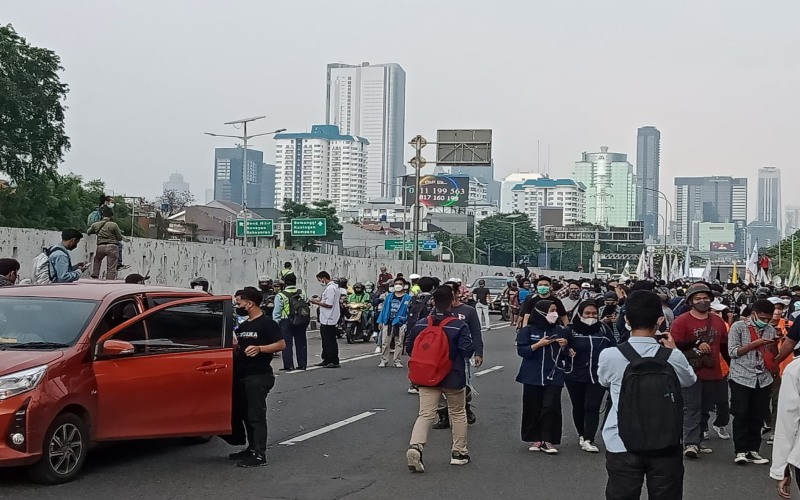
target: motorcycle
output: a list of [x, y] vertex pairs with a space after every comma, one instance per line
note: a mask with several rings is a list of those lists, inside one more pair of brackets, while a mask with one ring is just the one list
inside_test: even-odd
[[507, 297], [502, 297], [498, 295], [492, 303], [491, 305], [491, 309], [499, 312], [503, 321], [510, 321], [510, 310], [509, 301]]
[[370, 304], [359, 302], [349, 302], [347, 305], [345, 321], [346, 340], [348, 344], [353, 344], [356, 340], [360, 340], [364, 342], [368, 342], [372, 335], [369, 318], [370, 318]]

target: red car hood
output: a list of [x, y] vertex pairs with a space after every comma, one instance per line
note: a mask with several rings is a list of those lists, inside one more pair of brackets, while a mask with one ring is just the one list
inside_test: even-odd
[[63, 350], [34, 351], [36, 350], [10, 350], [0, 351], [0, 376], [50, 363], [64, 356]]

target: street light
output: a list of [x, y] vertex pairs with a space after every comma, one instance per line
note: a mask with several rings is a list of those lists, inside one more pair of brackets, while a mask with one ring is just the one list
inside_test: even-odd
[[214, 137], [222, 137], [238, 139], [243, 141], [243, 155], [242, 178], [242, 197], [243, 219], [243, 244], [247, 245], [247, 183], [248, 173], [247, 156], [248, 140], [257, 137], [267, 135], [272, 135], [286, 131], [285, 127], [274, 131], [250, 135], [247, 134], [247, 123], [265, 118], [267, 116], [258, 116], [223, 123], [226, 125], [233, 125], [236, 129], [236, 125], [241, 124], [243, 127], [243, 133], [241, 136], [212, 133], [206, 131], [205, 134]]
[[[498, 222], [504, 223], [512, 225], [512, 267], [516, 267], [516, 225], [526, 221], [515, 221], [511, 222], [507, 220], [499, 220]], [[514, 213], [516, 214], [511, 214], [505, 217], [505, 219], [516, 219], [525, 215], [521, 213]]]
[[[406, 256], [407, 224], [407, 194], [409, 190], [414, 189], [414, 186], [403, 186], [401, 182], [394, 183], [382, 182], [379, 183], [383, 185], [396, 186], [403, 190], [402, 202], [403, 208], [403, 253], [404, 261]], [[406, 176], [398, 176], [398, 178], [402, 178]]]
[[[668, 214], [672, 219], [672, 213], [673, 209], [671, 203], [663, 192], [659, 190], [651, 188], [643, 187], [644, 190], [658, 193], [664, 200], [668, 209]], [[665, 243], [668, 237], [668, 230], [667, 219], [665, 219], [664, 235]], [[665, 246], [666, 249], [666, 242]]]

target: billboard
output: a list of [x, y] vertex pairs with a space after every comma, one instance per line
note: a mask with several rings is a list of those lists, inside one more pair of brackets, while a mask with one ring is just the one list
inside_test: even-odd
[[710, 242], [710, 251], [715, 252], [736, 252], [736, 246], [735, 242]]
[[492, 129], [462, 129], [460, 130], [437, 130], [436, 153], [436, 163], [440, 166], [490, 166], [492, 162]]
[[[434, 175], [423, 175], [420, 181], [420, 201], [422, 205], [429, 207], [467, 207], [469, 199], [469, 177], [464, 176]], [[414, 205], [415, 176], [407, 175], [404, 179], [404, 185], [407, 189], [408, 194], [405, 198], [405, 205], [410, 206]]]
[[559, 227], [563, 225], [563, 207], [550, 207], [540, 206], [538, 216], [539, 228], [546, 226], [554, 226]]

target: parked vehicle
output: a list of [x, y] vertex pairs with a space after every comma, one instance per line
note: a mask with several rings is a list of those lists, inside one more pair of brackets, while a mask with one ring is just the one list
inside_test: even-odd
[[233, 339], [232, 297], [210, 295], [202, 291], [117, 283], [82, 281], [68, 284], [0, 288], [0, 432], [0, 467], [27, 466], [33, 480], [53, 484], [70, 481], [79, 474], [91, 445], [96, 442], [146, 438], [193, 437], [230, 434], [231, 426]]
[[[471, 287], [471, 291], [478, 287], [478, 282], [482, 280], [485, 282], [485, 286], [490, 290], [490, 298], [489, 303], [490, 313], [502, 314], [502, 302], [500, 297], [507, 286], [507, 282], [512, 278], [500, 276], [486, 276], [478, 278], [474, 281]], [[506, 300], [506, 317], [508, 317], [508, 304]]]
[[347, 302], [346, 316], [344, 320], [346, 325], [346, 339], [348, 344], [353, 344], [357, 339], [365, 342], [369, 341], [372, 335], [370, 327], [370, 304], [361, 302]]

